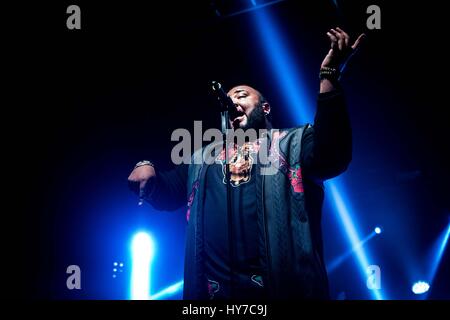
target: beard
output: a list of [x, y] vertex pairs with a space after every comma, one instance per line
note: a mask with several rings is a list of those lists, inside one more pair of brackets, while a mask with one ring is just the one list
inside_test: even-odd
[[247, 123], [243, 126], [239, 128], [244, 130], [251, 129], [259, 130], [260, 129], [265, 129], [267, 128], [266, 117], [262, 107], [262, 105], [258, 105], [250, 114], [247, 119]]

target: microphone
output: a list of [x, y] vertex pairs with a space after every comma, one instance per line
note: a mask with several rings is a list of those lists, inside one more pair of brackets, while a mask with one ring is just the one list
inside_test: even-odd
[[144, 191], [145, 190], [141, 189], [139, 191], [139, 197], [138, 206], [142, 206], [144, 203]]
[[236, 107], [231, 98], [227, 95], [222, 86], [219, 82], [215, 81], [212, 81], [211, 84], [212, 89], [214, 94], [219, 102], [220, 107], [222, 112], [223, 111], [230, 111], [230, 113], [236, 112]]

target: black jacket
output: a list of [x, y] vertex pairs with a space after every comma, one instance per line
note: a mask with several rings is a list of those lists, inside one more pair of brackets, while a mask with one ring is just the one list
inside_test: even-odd
[[[263, 276], [264, 285], [268, 290], [271, 299], [290, 299], [297, 298], [328, 299], [328, 282], [323, 257], [321, 225], [321, 213], [324, 194], [323, 181], [336, 176], [345, 171], [351, 160], [352, 147], [350, 123], [342, 91], [319, 94], [314, 125], [306, 125], [295, 128], [269, 131], [266, 137], [272, 166], [277, 167], [276, 174], [261, 174], [261, 168], [256, 168], [256, 189], [258, 225], [258, 242], [261, 264], [265, 272]], [[208, 165], [204, 164], [179, 165], [172, 171], [156, 173], [154, 193], [147, 199], [157, 210], [174, 210], [187, 203], [187, 225], [184, 284], [184, 299], [207, 299], [207, 281], [204, 274], [202, 208], [205, 191], [204, 180]], [[193, 159], [202, 156], [204, 148], [194, 154]]]

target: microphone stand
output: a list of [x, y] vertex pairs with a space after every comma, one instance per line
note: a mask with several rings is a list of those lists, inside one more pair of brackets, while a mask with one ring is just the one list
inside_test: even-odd
[[[227, 132], [229, 128], [229, 109], [231, 106], [227, 104], [232, 103], [230, 98], [226, 96], [221, 99], [220, 94], [221, 92], [223, 96], [223, 90], [220, 83], [213, 81], [212, 84], [213, 90], [219, 93], [219, 100], [221, 107], [221, 127], [223, 143], [223, 148], [225, 151], [225, 166], [226, 185], [227, 207], [228, 236], [229, 259], [230, 280], [230, 294], [233, 299], [234, 297], [234, 291], [235, 281], [234, 277], [235, 265], [235, 258], [233, 238], [233, 215], [234, 215], [232, 203], [232, 196], [230, 180], [231, 176], [229, 158], [228, 141]], [[224, 101], [222, 100], [227, 99]]]

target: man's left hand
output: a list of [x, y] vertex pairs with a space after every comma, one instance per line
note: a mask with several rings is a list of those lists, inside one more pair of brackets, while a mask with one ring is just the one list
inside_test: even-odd
[[365, 35], [364, 33], [359, 36], [355, 42], [351, 46], [350, 38], [348, 34], [343, 30], [338, 27], [335, 29], [331, 29], [327, 34], [331, 42], [331, 48], [326, 56], [323, 61], [321, 67], [335, 68], [339, 70], [344, 67], [347, 62], [352, 55], [359, 47]]

